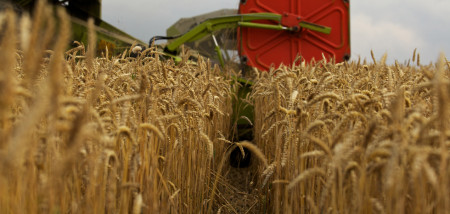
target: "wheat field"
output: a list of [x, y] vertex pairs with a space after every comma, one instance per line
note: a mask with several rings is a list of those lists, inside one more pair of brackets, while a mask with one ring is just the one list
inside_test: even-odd
[[[450, 83], [449, 79], [450, 63], [442, 53], [435, 64], [421, 65], [419, 55], [415, 50], [409, 62], [386, 65], [387, 54], [378, 60], [337, 63], [324, 59], [311, 64], [298, 63], [290, 67], [282, 66], [267, 72], [253, 71], [253, 90], [245, 102], [254, 106], [254, 141], [231, 142], [233, 109], [232, 103], [239, 85], [232, 76], [236, 72], [221, 69], [204, 58], [195, 63], [188, 61], [186, 56], [180, 64], [162, 59], [156, 49], [149, 48], [135, 58], [129, 57], [129, 50], [118, 56], [110, 56], [108, 52], [97, 55], [93, 22], [89, 23], [89, 44], [76, 43], [70, 49], [70, 25], [67, 13], [58, 9], [54, 16], [51, 8], [40, 1], [32, 18], [25, 16], [19, 17], [7, 10], [0, 17], [0, 213], [280, 213], [447, 213], [450, 208], [449, 150], [450, 146]], [[251, 151], [251, 166], [244, 169], [229, 167], [229, 155], [234, 148]]]
[[424, 66], [417, 61], [417, 66], [396, 64], [392, 66], [385, 65], [385, 57], [368, 65], [356, 62], [335, 64], [326, 63], [313, 67], [303, 66], [275, 70], [271, 73], [260, 73], [253, 91], [255, 106], [255, 143], [265, 154], [270, 165], [262, 170], [264, 193], [270, 200], [267, 204], [268, 208], [276, 213], [447, 213], [450, 203], [449, 198], [448, 159], [450, 142], [449, 117], [449, 63], [442, 54], [437, 63]]

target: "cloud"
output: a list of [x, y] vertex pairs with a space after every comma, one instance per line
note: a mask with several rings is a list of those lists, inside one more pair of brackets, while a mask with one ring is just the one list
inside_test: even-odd
[[412, 56], [412, 53], [415, 48], [421, 49], [427, 46], [426, 42], [420, 36], [415, 30], [398, 23], [393, 22], [376, 20], [364, 14], [357, 13], [352, 16], [351, 28], [352, 50], [354, 59], [360, 56], [363, 58], [369, 55], [370, 51], [372, 49], [377, 57], [381, 57], [384, 53], [388, 53], [388, 59], [403, 61]]
[[[352, 1], [351, 6], [352, 41], [353, 57], [359, 54], [363, 57], [370, 57], [370, 47], [378, 51], [374, 52], [379, 56], [383, 54], [384, 49], [379, 51], [373, 47], [381, 46], [396, 47], [388, 49], [388, 58], [391, 62], [395, 59], [402, 61], [410, 58], [413, 49], [417, 47], [421, 57], [421, 61], [425, 63], [436, 60], [439, 52], [446, 52], [450, 55], [450, 42], [448, 42], [450, 37], [450, 19], [448, 18], [450, 13], [450, 1], [446, 0], [431, 0], [427, 1], [419, 0], [410, 0], [406, 1], [398, 0], [379, 0], [369, 2], [363, 1]], [[381, 28], [386, 24], [384, 28], [388, 29], [393, 23], [398, 29], [393, 31], [406, 30], [412, 32], [413, 37], [407, 37], [394, 44], [383, 35], [381, 35], [384, 39], [375, 38], [363, 33], [357, 26], [363, 25], [364, 22], [377, 29]], [[402, 46], [405, 47], [408, 40], [410, 48], [405, 51], [400, 51]], [[418, 41], [423, 41], [420, 47]], [[368, 40], [372, 45], [368, 46]], [[359, 36], [365, 36], [360, 39]]]

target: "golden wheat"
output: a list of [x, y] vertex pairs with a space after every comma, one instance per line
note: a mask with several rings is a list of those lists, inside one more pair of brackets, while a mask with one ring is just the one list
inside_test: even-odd
[[[0, 62], [0, 199], [0, 213], [239, 213], [446, 213], [450, 208], [449, 154], [450, 140], [449, 82], [450, 63], [442, 53], [435, 64], [423, 65], [416, 49], [412, 56], [413, 65], [397, 63], [386, 65], [387, 53], [378, 61], [371, 52], [372, 64], [359, 61], [336, 64], [325, 58], [315, 63], [276, 67], [269, 72], [253, 70], [255, 79], [251, 94], [242, 101], [255, 107], [254, 122], [244, 115], [240, 118], [254, 124], [254, 141], [233, 142], [232, 100], [237, 98], [234, 92], [239, 84], [228, 75], [234, 71], [222, 71], [201, 56], [197, 63], [190, 63], [186, 55], [180, 64], [163, 59], [153, 47], [141, 51], [134, 45], [119, 56], [110, 57], [107, 49], [101, 57], [95, 57], [96, 39], [93, 20], [89, 21], [89, 44], [75, 43], [76, 47], [66, 50], [70, 37], [68, 15], [61, 9], [54, 10], [42, 1], [38, 1], [32, 19], [27, 14], [19, 17], [7, 10], [1, 21]], [[236, 147], [244, 157], [251, 153], [251, 166], [245, 172], [245, 180], [234, 183], [229, 162], [230, 154]], [[141, 53], [135, 58], [128, 57], [132, 51]]]

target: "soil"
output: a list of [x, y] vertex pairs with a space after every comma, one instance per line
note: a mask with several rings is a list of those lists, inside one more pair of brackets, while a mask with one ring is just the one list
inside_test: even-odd
[[248, 167], [241, 168], [233, 167], [230, 165], [226, 166], [222, 174], [223, 176], [219, 183], [217, 197], [218, 205], [215, 210], [215, 213], [236, 213], [243, 214], [262, 213], [257, 183], [258, 179], [256, 165], [252, 159]]

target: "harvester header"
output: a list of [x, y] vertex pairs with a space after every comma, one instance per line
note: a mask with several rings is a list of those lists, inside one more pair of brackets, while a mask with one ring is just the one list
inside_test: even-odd
[[[172, 55], [179, 55], [179, 47], [184, 44], [190, 44], [197, 43], [196, 47], [201, 47], [197, 44], [210, 36], [209, 43], [213, 44], [217, 60], [223, 67], [224, 63], [223, 55], [228, 50], [221, 48], [221, 39], [235, 39], [237, 44], [235, 48], [238, 52], [241, 64], [261, 70], [269, 70], [270, 66], [290, 65], [300, 57], [301, 61], [310, 62], [314, 59], [318, 60], [325, 58], [339, 62], [350, 59], [349, 0], [320, 0], [316, 1], [298, 0], [273, 1], [269, 0], [242, 0], [236, 13], [232, 10], [223, 10], [190, 18], [184, 18], [168, 29], [168, 35], [164, 37], [153, 37], [158, 38], [172, 39], [165, 48], [166, 52]], [[223, 37], [220, 36], [224, 29], [229, 29], [236, 35]], [[224, 13], [227, 15], [215, 16], [220, 13]]]

